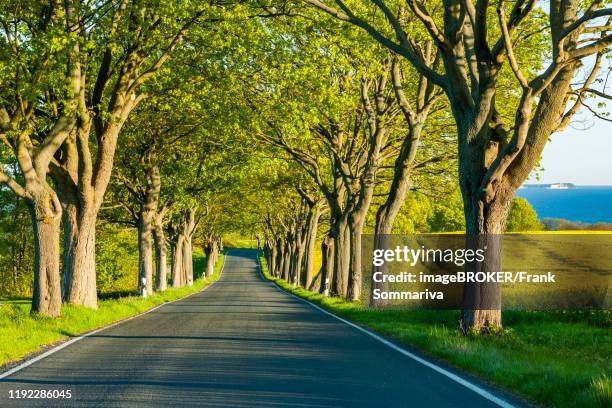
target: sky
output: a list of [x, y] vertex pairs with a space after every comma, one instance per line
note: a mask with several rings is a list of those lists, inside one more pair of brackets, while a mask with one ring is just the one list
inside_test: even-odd
[[[612, 122], [595, 119], [590, 115], [578, 114], [575, 119], [584, 119], [586, 123], [576, 123], [563, 132], [553, 134], [543, 151], [541, 165], [544, 169], [540, 174], [540, 180], [536, 180], [533, 174], [526, 183], [546, 183], [567, 182], [579, 185], [612, 185]], [[588, 128], [583, 130], [583, 126]]]

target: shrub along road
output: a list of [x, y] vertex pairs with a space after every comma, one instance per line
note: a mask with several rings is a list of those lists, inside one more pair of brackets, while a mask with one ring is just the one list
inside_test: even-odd
[[[254, 406], [372, 406], [492, 407], [500, 405], [471, 389], [402, 354], [370, 336], [313, 308], [262, 279], [258, 272], [255, 251], [235, 250], [227, 255], [224, 273], [218, 282], [205, 291], [157, 309], [150, 313], [94, 334], [64, 348], [0, 381], [0, 406], [103, 406], [158, 407], [199, 406], [247, 407]], [[70, 390], [71, 399], [9, 399], [13, 390], [56, 390]]]

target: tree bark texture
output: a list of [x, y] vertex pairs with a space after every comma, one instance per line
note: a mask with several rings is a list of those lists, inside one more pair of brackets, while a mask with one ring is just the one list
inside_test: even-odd
[[61, 312], [61, 294], [59, 264], [59, 256], [60, 250], [59, 245], [61, 214], [61, 206], [54, 193], [50, 188], [46, 188], [26, 201], [31, 215], [34, 237], [35, 248], [34, 265], [34, 281], [31, 314], [39, 314], [44, 316], [55, 317], [59, 316]]
[[168, 269], [167, 250], [167, 244], [163, 224], [164, 213], [156, 213], [154, 219], [153, 233], [155, 249], [156, 265], [156, 291], [165, 291], [167, 288], [167, 273]]
[[305, 272], [305, 288], [310, 289], [312, 284], [314, 264], [314, 251], [316, 243], [319, 220], [321, 216], [321, 211], [319, 206], [317, 206], [310, 212], [308, 221], [306, 235], [304, 268]]

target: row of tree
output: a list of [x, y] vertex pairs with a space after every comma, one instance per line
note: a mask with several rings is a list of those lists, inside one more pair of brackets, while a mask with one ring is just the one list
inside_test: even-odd
[[[486, 237], [504, 232], [515, 191], [537, 166], [546, 141], [585, 109], [602, 116], [588, 101], [605, 99], [605, 64], [612, 40], [609, 33], [611, 10], [601, 1], [551, 0], [546, 11], [533, 1], [446, 0], [442, 3], [411, 0], [342, 1], [296, 0], [225, 2], [122, 0], [106, 2], [62, 1], [5, 2], [0, 6], [1, 40], [0, 93], [0, 193], [14, 197], [2, 209], [12, 211], [25, 202], [31, 216], [33, 258], [33, 312], [57, 317], [62, 301], [96, 308], [96, 229], [102, 223], [125, 225], [138, 229], [139, 282], [148, 292], [165, 289], [170, 274], [173, 286], [193, 281], [192, 245], [197, 239], [214, 261], [224, 231], [264, 233], [270, 270], [291, 282], [354, 300], [361, 298], [361, 233], [374, 232], [377, 246], [384, 246], [384, 236], [396, 231], [449, 230], [464, 229], [480, 245], [487, 245]], [[464, 294], [475, 301], [462, 312], [464, 329], [501, 328], [500, 309], [481, 306], [501, 303], [497, 285], [468, 285]], [[498, 270], [498, 247], [491, 245], [487, 263], [467, 266], [472, 270]], [[321, 250], [321, 271], [315, 267], [315, 252]], [[426, 218], [427, 227], [414, 221]]]
[[[603, 62], [610, 51], [612, 10], [599, 1], [551, 1], [549, 10], [540, 9], [535, 1], [498, 2], [449, 0], [442, 3], [414, 1], [334, 1], [304, 0], [330, 18], [360, 29], [361, 34], [382, 46], [378, 50], [363, 37], [350, 45], [334, 40], [334, 46], [347, 46], [345, 70], [335, 61], [333, 73], [318, 68], [318, 74], [335, 79], [336, 95], [343, 95], [345, 105], [322, 105], [316, 118], [301, 116], [301, 129], [292, 135], [286, 125], [271, 120], [262, 138], [282, 150], [310, 176], [309, 184], [328, 205], [330, 229], [323, 241], [322, 292], [359, 300], [361, 287], [361, 232], [375, 195], [382, 199], [376, 209], [375, 246], [382, 247], [408, 191], [415, 186], [415, 172], [424, 167], [436, 174], [433, 163], [455, 161], [458, 165], [458, 182], [461, 189], [468, 245], [487, 249], [486, 261], [467, 265], [469, 271], [501, 270], [501, 249], [495, 236], [504, 232], [515, 192], [537, 166], [543, 149], [552, 134], [566, 128], [582, 107], [606, 119], [588, 104], [588, 98], [606, 98]], [[312, 198], [300, 193], [303, 204], [286, 221], [277, 216], [275, 222], [266, 221], [267, 255], [273, 273], [297, 284], [304, 267], [307, 287], [312, 284], [308, 262], [311, 254], [302, 255], [312, 227], [310, 220], [319, 212]], [[466, 284], [461, 325], [464, 330], [485, 330], [501, 328], [501, 290], [499, 284]], [[350, 43], [353, 37], [344, 34], [342, 40]]]
[[[218, 210], [218, 190], [237, 181], [222, 173], [210, 174], [210, 169], [221, 161], [219, 147], [229, 128], [214, 132], [214, 137], [204, 137], [218, 122], [218, 108], [212, 88], [215, 74], [203, 72], [229, 42], [223, 39], [230, 27], [235, 30], [234, 20], [253, 18], [250, 5], [223, 5], [193, 1], [158, 2], [135, 0], [100, 2], [71, 0], [61, 1], [3, 2], [0, 6], [0, 81], [2, 85], [0, 93], [0, 183], [3, 197], [10, 191], [25, 204], [30, 214], [33, 270], [32, 312], [48, 316], [59, 316], [62, 302], [97, 308], [96, 231], [100, 222], [128, 223], [138, 227], [139, 281], [151, 294], [154, 282], [158, 291], [167, 287], [167, 245], [171, 253], [171, 283], [176, 287], [193, 282], [192, 246], [197, 224], [212, 263], [219, 250], [220, 239], [216, 229], [220, 221], [209, 213]], [[3, 211], [20, 213], [16, 203], [3, 204]], [[215, 176], [219, 179], [218, 189], [211, 188]]]

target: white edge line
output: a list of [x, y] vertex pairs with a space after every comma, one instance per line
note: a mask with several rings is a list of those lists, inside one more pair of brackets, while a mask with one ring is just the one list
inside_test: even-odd
[[[0, 374], [0, 380], [18, 372], [39, 361], [75, 343], [85, 338], [101, 332], [145, 315], [154, 311], [162, 307], [190, 297], [203, 292], [217, 283], [219, 279], [216, 280], [201, 290], [178, 299], [160, 304], [144, 312], [119, 321], [115, 322], [103, 327], [72, 338], [51, 349]], [[225, 265], [226, 257], [224, 253], [222, 266], [220, 272], [220, 276], [222, 275]]]
[[258, 254], [256, 262], [258, 267], [259, 274], [264, 281], [270, 282], [277, 290], [290, 295], [319, 311], [338, 320], [375, 339], [392, 349], [424, 365], [469, 389], [495, 404], [504, 408], [516, 408], [515, 406], [496, 396], [479, 386], [439, 366], [404, 349], [375, 333], [363, 327], [334, 314], [309, 301], [279, 287], [276, 283], [267, 279], [263, 276]]

